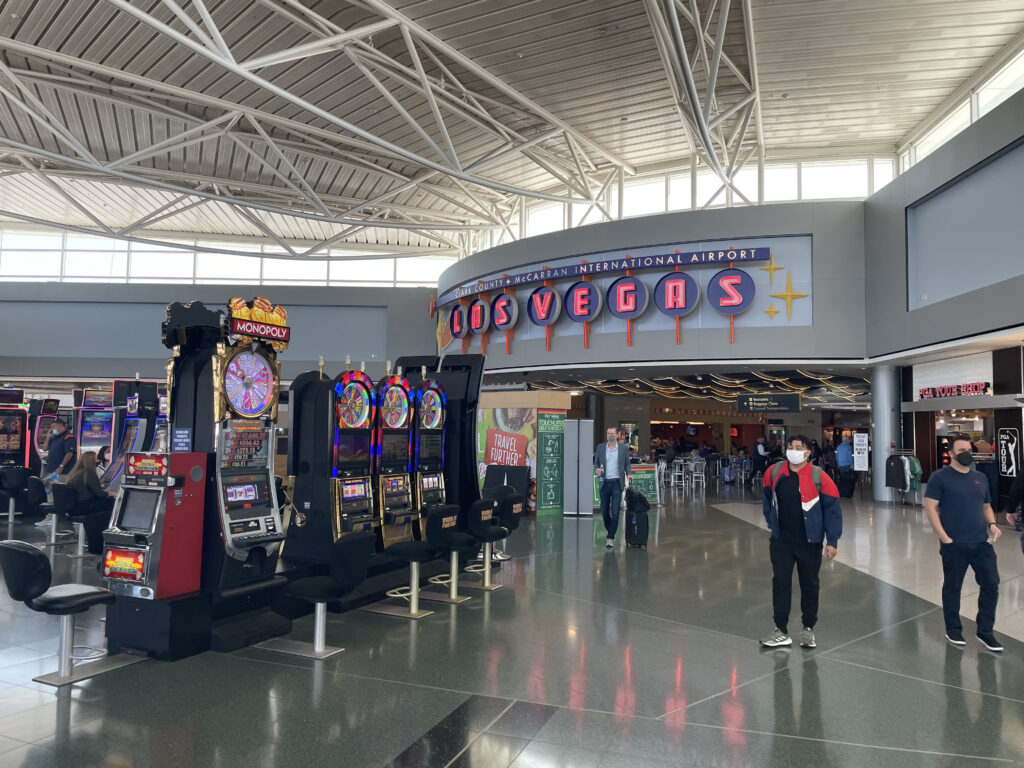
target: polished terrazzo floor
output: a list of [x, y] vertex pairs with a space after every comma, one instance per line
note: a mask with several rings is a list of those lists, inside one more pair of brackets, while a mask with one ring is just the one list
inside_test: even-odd
[[[495, 578], [507, 587], [458, 606], [432, 605], [436, 613], [416, 623], [364, 612], [329, 616], [328, 642], [348, 651], [320, 663], [251, 648], [227, 655], [209, 653], [171, 664], [147, 661], [61, 691], [31, 683], [32, 676], [55, 668], [56, 622], [0, 596], [0, 766], [210, 767], [363, 766], [1000, 766], [1024, 764], [1024, 646], [1014, 618], [1024, 612], [1024, 559], [1015, 536], [1005, 536], [998, 546], [1003, 584], [996, 631], [1006, 617], [1005, 654], [990, 654], [973, 641], [973, 622], [965, 620], [966, 650], [954, 650], [943, 641], [937, 547], [920, 508], [892, 507], [858, 499], [845, 503], [846, 529], [838, 561], [824, 565], [817, 650], [761, 650], [755, 640], [770, 628], [770, 566], [756, 494], [739, 488], [670, 492], [663, 510], [652, 510], [650, 550], [605, 550], [602, 523], [587, 519], [529, 521], [511, 538], [508, 550], [515, 555]], [[79, 642], [103, 640], [97, 612], [79, 619]], [[59, 554], [54, 563], [61, 581], [75, 577], [74, 564]], [[45, 532], [18, 524], [14, 536], [41, 540]], [[313, 620], [297, 620], [293, 637], [309, 639]], [[968, 579], [963, 607], [970, 616], [973, 582]]]

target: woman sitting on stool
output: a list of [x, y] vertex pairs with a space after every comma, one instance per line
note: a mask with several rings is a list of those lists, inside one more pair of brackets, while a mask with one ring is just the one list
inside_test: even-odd
[[75, 467], [65, 481], [76, 492], [76, 517], [80, 517], [85, 529], [89, 554], [102, 554], [102, 533], [108, 523], [115, 499], [114, 494], [105, 491], [100, 484], [97, 474], [97, 457], [95, 452], [87, 451], [82, 453]]

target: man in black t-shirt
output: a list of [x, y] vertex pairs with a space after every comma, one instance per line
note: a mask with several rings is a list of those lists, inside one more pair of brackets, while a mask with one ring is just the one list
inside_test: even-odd
[[969, 436], [959, 435], [952, 440], [950, 465], [939, 470], [930, 477], [925, 493], [924, 508], [929, 521], [939, 539], [943, 570], [942, 600], [947, 642], [956, 647], [965, 647], [960, 616], [960, 596], [967, 569], [973, 568], [979, 587], [977, 622], [977, 638], [987, 649], [997, 652], [1004, 650], [993, 634], [999, 582], [996, 556], [992, 543], [1001, 536], [991, 503], [988, 479], [982, 473], [971, 469], [973, 458]]

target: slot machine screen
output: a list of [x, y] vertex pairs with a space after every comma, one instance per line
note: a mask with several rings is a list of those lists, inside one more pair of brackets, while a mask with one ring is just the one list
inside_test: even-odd
[[27, 423], [27, 412], [19, 410], [8, 410], [0, 414], [0, 463], [12, 463], [19, 465], [25, 461], [25, 447], [24, 442]]
[[161, 493], [139, 489], [126, 489], [120, 515], [116, 525], [122, 530], [143, 531], [151, 531]]
[[419, 443], [419, 458], [421, 462], [439, 462], [442, 456], [442, 432], [420, 432]]
[[48, 398], [43, 400], [40, 412], [41, 415], [47, 415], [56, 416], [59, 411], [60, 402], [59, 399], [52, 399]]
[[21, 405], [24, 401], [24, 389], [0, 388], [0, 404], [11, 405]]
[[366, 483], [362, 480], [349, 482], [343, 483], [343, 500], [347, 501], [351, 500], [366, 499]]
[[113, 427], [113, 411], [82, 411], [79, 447], [80, 451], [97, 450], [102, 447], [110, 445]]
[[339, 433], [337, 443], [337, 459], [336, 464], [338, 469], [350, 469], [369, 466], [370, 442], [370, 433]]
[[400, 432], [384, 432], [381, 445], [381, 459], [382, 463], [390, 467], [407, 464], [409, 456], [408, 433], [404, 431]]
[[223, 496], [226, 508], [231, 509], [242, 509], [246, 510], [266, 504], [269, 500], [269, 483], [265, 477], [253, 476], [238, 476], [223, 479]]

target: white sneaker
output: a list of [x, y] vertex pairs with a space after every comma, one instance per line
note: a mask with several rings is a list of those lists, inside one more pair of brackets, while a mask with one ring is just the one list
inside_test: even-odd
[[759, 641], [761, 645], [767, 647], [779, 647], [792, 645], [792, 640], [788, 634], [780, 630], [774, 626], [772, 632], [767, 636]]
[[614, 549], [614, 540], [612, 539], [608, 539], [606, 540], [606, 544], [605, 546], [607, 550], [610, 550]]

